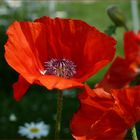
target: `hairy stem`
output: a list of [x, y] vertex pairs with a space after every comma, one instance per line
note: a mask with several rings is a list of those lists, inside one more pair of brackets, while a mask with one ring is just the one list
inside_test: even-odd
[[55, 140], [59, 140], [59, 138], [61, 127], [61, 118], [62, 114], [63, 102], [63, 92], [59, 90], [58, 91], [57, 104], [57, 113], [56, 120], [55, 133]]

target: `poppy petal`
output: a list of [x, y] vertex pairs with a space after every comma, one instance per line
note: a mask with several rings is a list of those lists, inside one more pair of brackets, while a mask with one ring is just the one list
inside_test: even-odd
[[[86, 139], [87, 140], [98, 140], [102, 139], [117, 140], [123, 140], [129, 128], [131, 128], [136, 122], [140, 121], [140, 91], [140, 86], [134, 86], [136, 87], [131, 87], [122, 89], [118, 89], [118, 90], [114, 89], [110, 91], [110, 96], [111, 94], [112, 98], [108, 98], [106, 92], [101, 91], [103, 90], [97, 89], [93, 90], [93, 94], [96, 94], [96, 96], [92, 97], [91, 94], [86, 93], [86, 92], [81, 94], [79, 99], [81, 104], [79, 109], [74, 115], [72, 119], [70, 127], [71, 127], [73, 137], [77, 140], [81, 139], [82, 140]], [[101, 94], [105, 94], [105, 96], [103, 95]], [[98, 93], [101, 92], [100, 94]]]
[[138, 57], [140, 57], [140, 30], [137, 34], [132, 31], [128, 31], [130, 32], [125, 32], [124, 37], [124, 45], [125, 57], [130, 60], [133, 60], [137, 58]]
[[60, 77], [48, 75], [44, 76], [42, 76], [38, 78], [38, 80], [40, 83], [40, 84], [44, 86], [50, 90], [54, 89], [54, 88], [62, 90], [70, 88], [78, 87], [76, 88], [80, 87], [84, 87], [84, 84], [80, 83], [70, 79], [67, 79]]
[[30, 85], [20, 74], [18, 81], [17, 82], [13, 84], [14, 96], [14, 98], [18, 101], [21, 99], [26, 92], [30, 86]]
[[102, 87], [107, 91], [109, 91], [111, 89], [115, 89], [122, 88], [126, 86], [133, 80], [134, 80], [135, 76], [136, 76], [136, 72], [129, 66], [131, 66], [131, 62], [120, 57], [117, 57], [108, 70], [102, 81], [98, 84], [97, 83], [96, 87]]
[[103, 115], [102, 116], [97, 122], [96, 120], [96, 123], [92, 125], [88, 134], [87, 139], [98, 140], [103, 140], [107, 139], [108, 140], [124, 140], [124, 138], [127, 132], [127, 126], [122, 118], [115, 112], [111, 110], [107, 112]]
[[116, 102], [115, 101], [115, 105], [114, 109], [125, 121], [129, 127], [131, 127], [138, 121], [140, 121], [140, 86], [135, 86], [133, 87], [125, 88], [121, 90], [112, 90], [112, 95], [114, 98]]
[[[81, 61], [81, 67], [79, 67], [78, 75], [79, 80], [83, 80], [83, 81], [96, 73], [103, 67], [108, 64], [108, 63], [112, 61], [113, 58], [115, 53], [115, 49], [114, 47], [116, 43], [116, 41], [112, 38], [92, 27], [92, 30], [88, 32], [87, 39], [85, 45], [85, 47], [83, 51], [84, 56], [83, 59], [85, 59]], [[82, 70], [82, 71], [80, 70], [81, 68]], [[103, 52], [105, 53], [100, 53]], [[85, 73], [87, 74], [84, 74]]]
[[139, 73], [140, 65], [140, 30], [137, 34], [132, 31], [128, 31], [130, 32], [125, 32], [124, 37], [124, 44], [125, 58], [130, 61], [131, 61], [132, 65], [131, 63], [131, 67], [135, 70], [133, 71], [136, 71], [136, 73]]
[[[110, 99], [110, 96], [106, 98], [106, 94], [104, 97], [103, 95], [101, 96], [102, 93], [100, 93], [100, 95], [97, 93], [99, 93], [98, 88], [96, 92], [96, 90], [93, 90], [93, 94], [96, 94], [97, 96], [88, 96], [87, 94], [83, 93], [78, 96], [81, 103], [80, 106], [79, 110], [75, 113], [72, 120], [70, 125], [72, 132], [73, 137], [77, 140], [83, 140], [88, 138], [88, 135], [92, 125], [98, 121], [106, 111], [107, 110], [113, 105], [112, 99]], [[98, 99], [98, 95], [101, 97], [99, 98]]]
[[[7, 31], [8, 36], [8, 40], [6, 44], [5, 45], [5, 57], [9, 65], [12, 67], [25, 78], [28, 82], [33, 83], [35, 79], [36, 76], [40, 75], [40, 74], [39, 70], [43, 68], [42, 67], [40, 61], [36, 56], [35, 54], [35, 50], [34, 48], [34, 53], [30, 46], [35, 46], [36, 39], [40, 39], [38, 37], [41, 33], [43, 27], [41, 26], [44, 26], [38, 23], [26, 22], [14, 22], [9, 28]], [[32, 31], [32, 35], [29, 40], [29, 38], [27, 38], [27, 34], [30, 30], [31, 33]], [[28, 32], [26, 32], [27, 30]]]
[[36, 20], [36, 22], [40, 22], [44, 24], [46, 27], [46, 29], [48, 40], [49, 53], [51, 57], [50, 60], [52, 57], [57, 58], [64, 58], [69, 59], [75, 63], [77, 67], [77, 72], [74, 78], [81, 82], [83, 82], [93, 75], [100, 69], [107, 64], [112, 60], [114, 56], [115, 50], [114, 45], [115, 47], [116, 41], [111, 37], [110, 37], [103, 33], [97, 30], [95, 27], [91, 26], [80, 20], [76, 20], [66, 19], [56, 18], [52, 19], [48, 17], [44, 16], [46, 17], [40, 17], [42, 18]]
[[106, 90], [112, 89], [115, 88], [122, 88], [128, 86], [128, 85], [137, 75], [139, 71], [140, 63], [140, 30], [137, 35], [132, 31], [128, 31], [130, 32], [125, 32], [124, 37], [124, 52], [125, 58], [122, 58], [118, 56], [112, 64], [110, 68], [108, 70], [104, 78], [103, 79], [96, 87], [102, 87]]

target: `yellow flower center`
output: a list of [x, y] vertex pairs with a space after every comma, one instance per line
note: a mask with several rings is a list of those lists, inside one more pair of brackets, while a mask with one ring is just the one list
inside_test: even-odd
[[39, 131], [39, 129], [37, 128], [32, 128], [29, 130], [33, 133], [38, 133]]

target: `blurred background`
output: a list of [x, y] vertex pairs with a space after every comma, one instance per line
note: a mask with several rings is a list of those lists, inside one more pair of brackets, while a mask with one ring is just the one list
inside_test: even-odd
[[[32, 85], [25, 96], [20, 102], [16, 102], [13, 98], [12, 84], [17, 80], [18, 75], [13, 69], [9, 67], [5, 61], [4, 56], [4, 45], [7, 39], [6, 32], [7, 27], [15, 20], [20, 21], [32, 21], [35, 19], [45, 15], [53, 17], [71, 18], [80, 19], [97, 28], [103, 32], [107, 29], [107, 27], [113, 24], [107, 15], [106, 10], [110, 5], [116, 5], [121, 8], [124, 13], [126, 17], [127, 25], [132, 30], [132, 24], [131, 5], [130, 0], [54, 0], [50, 1], [46, 0], [0, 0], [0, 139], [18, 139], [23, 138], [17, 133], [20, 126], [27, 122], [36, 122], [43, 121], [50, 126], [50, 130], [47, 139], [53, 139], [54, 133], [54, 129], [56, 113], [56, 97], [55, 91], [49, 91], [43, 87]], [[66, 139], [72, 139], [71, 134], [69, 128], [69, 123], [72, 116], [79, 106], [79, 103], [76, 98], [76, 90], [68, 90], [64, 92], [64, 102], [62, 118], [62, 125], [61, 138]], [[118, 42], [117, 47], [117, 54], [123, 55], [123, 34], [125, 30], [124, 28], [118, 28], [114, 36]], [[97, 75], [89, 79], [87, 83], [93, 88], [94, 84], [101, 80], [104, 74], [108, 67], [103, 68]], [[138, 1], [139, 12], [140, 14], [140, 1]], [[11, 115], [15, 117], [15, 119], [11, 119]]]

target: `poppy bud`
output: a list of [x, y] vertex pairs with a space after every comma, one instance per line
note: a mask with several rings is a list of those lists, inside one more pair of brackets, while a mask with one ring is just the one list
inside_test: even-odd
[[116, 26], [120, 27], [124, 26], [123, 27], [127, 28], [125, 22], [126, 20], [124, 15], [122, 11], [116, 6], [109, 6], [111, 7], [107, 8], [107, 13], [112, 21], [114, 22]]

